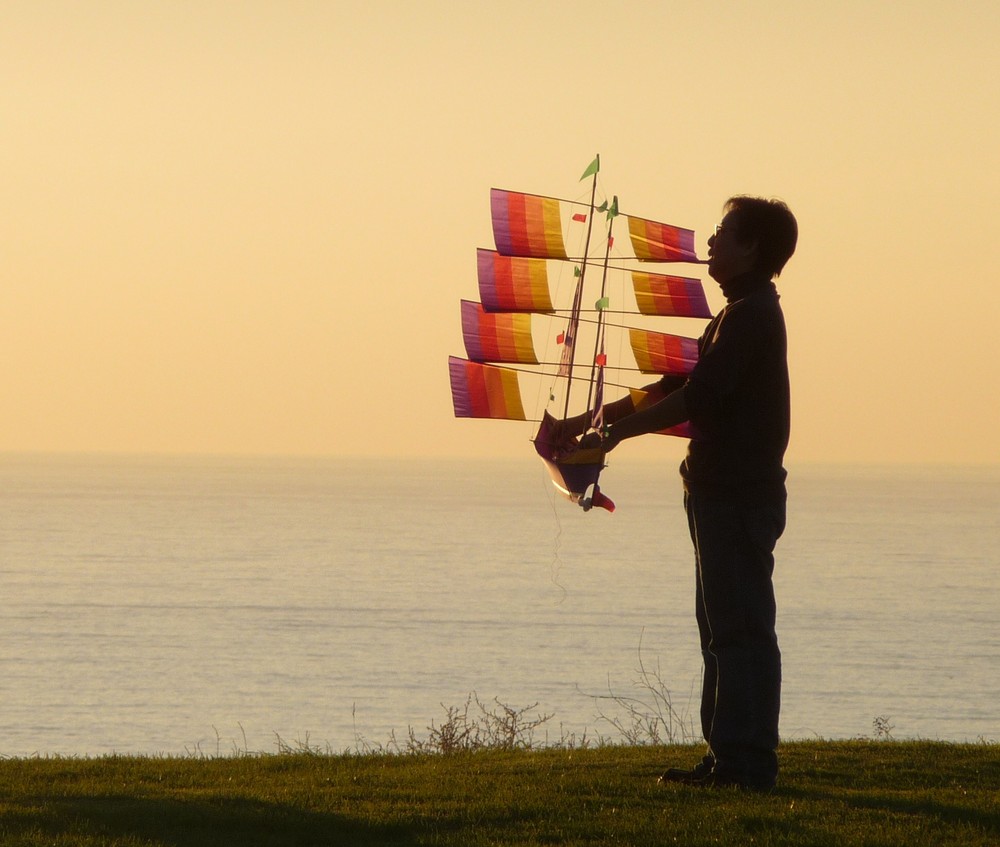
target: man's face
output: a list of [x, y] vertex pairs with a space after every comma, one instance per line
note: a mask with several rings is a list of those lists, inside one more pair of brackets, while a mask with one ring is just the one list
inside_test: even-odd
[[742, 240], [737, 229], [734, 213], [730, 212], [716, 228], [715, 232], [708, 240], [708, 274], [721, 285], [741, 274], [753, 269], [756, 257], [756, 246], [754, 242], [748, 243]]

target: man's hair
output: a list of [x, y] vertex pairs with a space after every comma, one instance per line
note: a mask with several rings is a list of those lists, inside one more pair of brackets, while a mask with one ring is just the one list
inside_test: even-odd
[[732, 214], [739, 239], [743, 241], [756, 241], [758, 250], [757, 270], [777, 277], [796, 248], [798, 231], [796, 219], [786, 204], [780, 200], [741, 195], [728, 198], [724, 207], [724, 215]]

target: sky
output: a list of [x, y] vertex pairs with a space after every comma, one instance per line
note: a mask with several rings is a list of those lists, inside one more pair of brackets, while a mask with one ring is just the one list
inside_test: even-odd
[[[525, 456], [529, 434], [520, 424], [453, 418], [446, 357], [464, 354], [457, 303], [476, 297], [475, 249], [491, 246], [490, 187], [575, 197], [583, 168], [600, 152], [602, 184], [629, 212], [695, 229], [701, 251], [728, 195], [750, 193], [783, 198], [799, 218], [800, 246], [778, 282], [789, 331], [794, 423], [788, 462], [1000, 463], [1000, 369], [997, 365], [1000, 245], [995, 216], [1000, 189], [1000, 4], [993, 2], [672, 2], [613, 4], [591, 0], [449, 2], [264, 0], [6, 1], [0, 5], [0, 240], [0, 452], [41, 451], [482, 458]], [[637, 458], [682, 456], [681, 441], [657, 437], [619, 448]], [[705, 278], [713, 309], [724, 304], [715, 285]]]

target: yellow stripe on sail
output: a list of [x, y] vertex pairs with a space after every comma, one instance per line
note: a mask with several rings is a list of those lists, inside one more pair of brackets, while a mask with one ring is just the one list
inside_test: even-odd
[[504, 389], [505, 404], [508, 419], [526, 420], [526, 416], [522, 404], [518, 381], [516, 372], [510, 371], [505, 371], [503, 383]]
[[[632, 278], [635, 295], [639, 312], [644, 315], [657, 315], [662, 314], [657, 308], [652, 288], [652, 276], [648, 273], [633, 270]], [[669, 295], [664, 292], [660, 295], [669, 299]]]
[[649, 247], [649, 239], [647, 236], [646, 223], [644, 219], [628, 217], [628, 221], [630, 236], [636, 257], [641, 260], [645, 260], [652, 259], [654, 255]]
[[552, 258], [567, 258], [562, 235], [562, 228], [559, 204], [557, 200], [550, 198], [542, 198], [542, 211], [543, 229], [546, 246], [546, 255]]
[[536, 365], [538, 361], [534, 349], [531, 327], [531, 319], [529, 314], [516, 314], [513, 329], [513, 338], [517, 362]]
[[531, 262], [528, 266], [529, 278], [528, 282], [532, 293], [532, 303], [536, 309], [549, 311], [553, 309], [549, 287], [547, 268], [545, 262]]

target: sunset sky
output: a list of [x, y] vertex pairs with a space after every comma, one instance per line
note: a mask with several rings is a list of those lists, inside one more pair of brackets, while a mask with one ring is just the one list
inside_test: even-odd
[[[800, 248], [778, 283], [788, 324], [793, 388], [793, 438], [788, 461], [999, 463], [1000, 231], [1000, 4], [994, 2], [670, 2], [614, 4], [592, 0], [478, 3], [389, 1], [6, 0], [0, 8], [0, 160], [3, 275], [0, 284], [0, 451], [47, 451], [509, 457], [525, 455], [527, 432], [518, 424], [454, 419], [447, 376], [447, 355], [463, 355], [458, 302], [476, 296], [475, 249], [491, 246], [490, 187], [575, 197], [583, 168], [600, 152], [602, 185], [635, 214], [696, 229], [700, 251], [731, 193], [756, 193], [786, 199], [800, 221]], [[684, 445], [669, 438], [620, 448], [634, 456], [679, 456]], [[714, 283], [706, 281], [712, 306], [723, 302]]]

